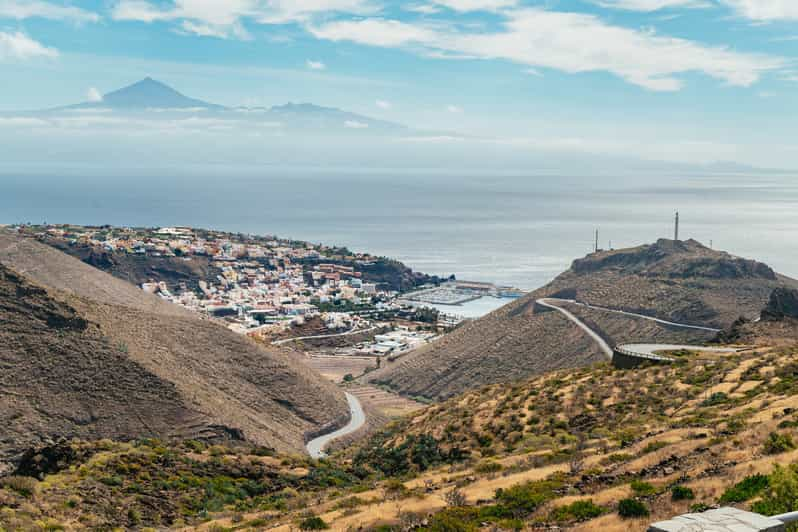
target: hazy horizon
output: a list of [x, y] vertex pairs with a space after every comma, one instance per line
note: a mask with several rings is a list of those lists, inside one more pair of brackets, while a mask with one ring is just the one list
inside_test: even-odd
[[[0, 61], [4, 75], [4, 97], [0, 105], [0, 142], [5, 146], [0, 170], [31, 168], [44, 158], [54, 163], [136, 167], [143, 156], [151, 165], [188, 167], [192, 164], [325, 164], [378, 167], [478, 166], [495, 170], [541, 165], [569, 172], [573, 159], [590, 159], [581, 166], [597, 173], [641, 161], [651, 165], [732, 163], [756, 168], [798, 169], [798, 154], [791, 141], [795, 121], [798, 41], [795, 37], [796, 7], [783, 0], [572, 0], [554, 3], [540, 0], [420, 0], [412, 3], [381, 0], [337, 0], [285, 2], [281, 0], [201, 1], [0, 0]], [[105, 109], [109, 95], [149, 76], [197, 101], [237, 108], [269, 108], [294, 101], [350, 112], [321, 120], [319, 116], [258, 119], [243, 112], [211, 112], [185, 105], [176, 110], [140, 98], [137, 110]], [[88, 106], [44, 117], [34, 111], [82, 103]], [[385, 123], [405, 124], [407, 131], [387, 131]]]

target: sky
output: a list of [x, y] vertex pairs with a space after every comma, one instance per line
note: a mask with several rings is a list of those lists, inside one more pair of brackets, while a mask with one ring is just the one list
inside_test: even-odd
[[[102, 95], [150, 75], [192, 97], [229, 106], [269, 106], [292, 102], [314, 102], [426, 130], [457, 132], [509, 151], [571, 153], [702, 164], [725, 161], [768, 168], [798, 169], [798, 151], [794, 143], [798, 102], [798, 0], [414, 0], [407, 2], [369, 0], [0, 0], [0, 111], [32, 110], [101, 99]], [[33, 151], [37, 141], [52, 147], [60, 142], [57, 132], [20, 134], [26, 123], [0, 118], [0, 139], [23, 137]], [[443, 138], [428, 150], [452, 151]]]

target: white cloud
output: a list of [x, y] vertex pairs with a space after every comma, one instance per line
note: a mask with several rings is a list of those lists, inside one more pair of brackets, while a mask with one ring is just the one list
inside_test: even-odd
[[378, 100], [380, 99], [376, 100], [375, 105], [380, 108], [385, 110], [393, 108], [391, 102], [384, 100]]
[[309, 31], [318, 38], [334, 41], [351, 41], [375, 46], [388, 47], [402, 46], [414, 43], [423, 44], [434, 42], [440, 37], [434, 30], [404, 22], [375, 18], [367, 19], [336, 21], [317, 27], [309, 26]]
[[768, 55], [735, 52], [723, 47], [705, 45], [689, 40], [658, 35], [653, 32], [631, 29], [606, 23], [596, 16], [588, 14], [550, 11], [534, 8], [503, 11], [504, 22], [501, 30], [473, 32], [445, 27], [373, 18], [332, 22], [309, 29], [316, 37], [333, 41], [350, 41], [373, 46], [406, 48], [431, 57], [439, 56], [505, 60], [533, 68], [540, 67], [556, 69], [570, 73], [595, 72], [608, 72], [629, 82], [651, 90], [664, 91], [677, 91], [684, 85], [679, 75], [697, 71], [735, 86], [749, 86], [759, 80], [763, 73], [779, 69], [786, 65], [786, 60]]
[[101, 102], [103, 99], [103, 97], [99, 90], [93, 87], [90, 87], [87, 92], [87, 101], [92, 102]]
[[317, 38], [333, 41], [350, 41], [362, 44], [385, 47], [394, 47], [412, 44], [423, 44], [436, 49], [436, 42], [441, 36], [433, 28], [420, 25], [393, 20], [377, 18], [367, 18], [369, 19], [336, 21], [318, 26], [311, 26], [307, 29]]
[[432, 0], [434, 4], [440, 5], [459, 12], [482, 11], [494, 11], [505, 8], [513, 7], [518, 4], [518, 0]]
[[151, 2], [144, 0], [119, 0], [112, 9], [112, 18], [116, 20], [137, 21], [148, 23], [160, 21], [179, 21], [182, 29], [186, 32], [198, 35], [228, 38], [249, 39], [250, 35], [243, 26], [243, 20], [247, 19], [262, 24], [281, 24], [293, 22], [306, 22], [317, 16], [341, 13], [363, 15], [374, 14], [380, 9], [370, 0], [174, 0], [165, 4]]
[[97, 22], [100, 18], [98, 14], [76, 7], [58, 5], [43, 1], [35, 0], [0, 0], [0, 18], [10, 18], [20, 20], [31, 18], [43, 18], [57, 20], [69, 20], [75, 22]]
[[211, 37], [223, 39], [236, 38], [242, 40], [251, 40], [251, 36], [241, 24], [235, 23], [224, 26], [213, 25], [193, 22], [189, 20], [184, 20], [180, 25], [180, 32], [195, 35], [201, 37]]
[[798, 2], [795, 0], [719, 0], [724, 4], [731, 8], [739, 15], [754, 21], [765, 22], [780, 20], [798, 20]]
[[368, 124], [352, 120], [348, 120], [344, 122], [344, 126], [347, 128], [354, 129], [363, 129], [368, 128]]
[[709, 8], [713, 5], [704, 0], [593, 0], [594, 3], [603, 7], [634, 11], [650, 12], [668, 8]]
[[454, 105], [451, 104], [446, 106], [446, 109], [448, 112], [458, 114], [463, 113], [463, 109], [461, 107]]
[[5, 60], [25, 60], [39, 57], [50, 58], [54, 58], [59, 55], [57, 50], [53, 48], [47, 47], [37, 41], [32, 39], [22, 32], [10, 33], [0, 31], [0, 61]]
[[319, 61], [315, 61], [308, 59], [306, 62], [307, 69], [308, 68], [312, 70], [322, 70], [326, 69], [326, 66], [323, 62]]
[[442, 9], [431, 4], [416, 4], [412, 5], [406, 5], [401, 7], [406, 11], [428, 15], [439, 13]]

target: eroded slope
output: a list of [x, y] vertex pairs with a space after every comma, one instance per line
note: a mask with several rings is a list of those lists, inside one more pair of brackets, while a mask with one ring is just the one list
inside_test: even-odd
[[[301, 451], [305, 435], [326, 425], [344, 423], [349, 415], [346, 401], [340, 391], [298, 360], [278, 350], [265, 348], [209, 320], [203, 320], [182, 309], [40, 243], [12, 235], [0, 234], [0, 262], [46, 289], [49, 298], [70, 308], [76, 318], [92, 324], [91, 332], [113, 349], [128, 363], [140, 367], [141, 371], [171, 388], [175, 397], [164, 402], [198, 413], [197, 423], [175, 424], [168, 419], [168, 406], [151, 405], [152, 416], [165, 415], [164, 423], [172, 426], [170, 433], [180, 437], [192, 437], [215, 425], [228, 427], [231, 435], [287, 451]], [[31, 348], [27, 356], [42, 359], [39, 366], [19, 369], [20, 375], [52, 382], [55, 387], [61, 380], [51, 366], [49, 347]], [[147, 380], [131, 377], [126, 393], [119, 395], [113, 390], [116, 380], [98, 383], [100, 389], [109, 391], [107, 408], [147, 395], [149, 387]], [[63, 364], [61, 371], [78, 379], [93, 374], [83, 365]], [[87, 364], [113, 375], [113, 371], [107, 369], [103, 358], [93, 359], [95, 350], [86, 347]], [[19, 333], [7, 332], [10, 336], [23, 335], [25, 316], [22, 312]], [[127, 437], [139, 437], [138, 430], [126, 431]], [[126, 420], [119, 422], [120, 434], [124, 431]], [[44, 324], [49, 336], [58, 335]], [[19, 348], [13, 348], [14, 356], [21, 357]], [[81, 421], [77, 418], [70, 426], [79, 426]], [[61, 401], [55, 396], [46, 400]]]

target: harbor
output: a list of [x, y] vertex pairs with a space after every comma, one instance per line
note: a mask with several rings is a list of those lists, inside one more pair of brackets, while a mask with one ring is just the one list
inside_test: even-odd
[[418, 307], [429, 307], [440, 311], [439, 319], [444, 322], [455, 324], [466, 319], [472, 319], [481, 317], [506, 304], [511, 300], [522, 296], [525, 292], [514, 287], [498, 286], [492, 283], [469, 281], [459, 281], [453, 280], [434, 287], [426, 288], [402, 295], [400, 303]]

